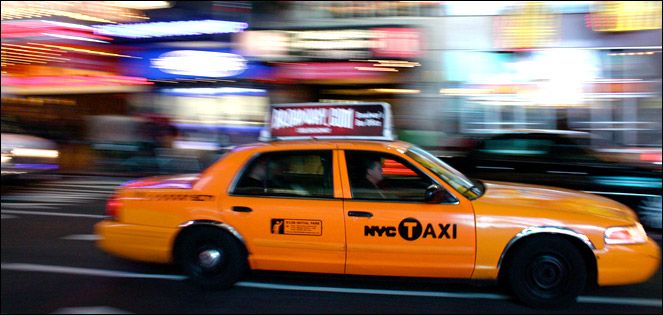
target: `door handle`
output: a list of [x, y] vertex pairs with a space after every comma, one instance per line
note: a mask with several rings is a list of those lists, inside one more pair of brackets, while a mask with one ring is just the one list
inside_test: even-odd
[[359, 217], [364, 217], [369, 218], [373, 216], [374, 215], [370, 212], [358, 211], [349, 211], [348, 214], [348, 216]]
[[248, 207], [238, 206], [233, 206], [232, 209], [232, 211], [239, 212], [252, 212], [252, 209]]

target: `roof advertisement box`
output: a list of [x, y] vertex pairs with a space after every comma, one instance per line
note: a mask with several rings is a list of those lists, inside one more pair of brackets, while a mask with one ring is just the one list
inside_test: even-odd
[[354, 139], [377, 140], [393, 140], [390, 106], [386, 103], [363, 103], [351, 104], [329, 103], [302, 103], [300, 104], [284, 104], [272, 105], [268, 122], [269, 128], [262, 136], [262, 140], [312, 139]]

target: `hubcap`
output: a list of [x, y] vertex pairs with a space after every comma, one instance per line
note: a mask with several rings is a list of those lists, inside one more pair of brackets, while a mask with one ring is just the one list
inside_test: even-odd
[[200, 266], [206, 269], [212, 269], [220, 265], [223, 259], [223, 255], [221, 251], [217, 249], [208, 249], [199, 253], [198, 258]]
[[538, 258], [531, 266], [530, 270], [532, 279], [537, 286], [543, 289], [551, 289], [560, 285], [560, 284], [566, 276], [566, 269], [562, 263], [557, 258], [549, 256], [544, 256]]

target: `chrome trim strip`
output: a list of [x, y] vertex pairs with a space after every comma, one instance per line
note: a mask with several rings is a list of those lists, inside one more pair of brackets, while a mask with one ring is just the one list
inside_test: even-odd
[[547, 173], [554, 174], [562, 174], [579, 175], [588, 175], [588, 173], [586, 172], [581, 172], [563, 171], [547, 171]]
[[555, 234], [562, 234], [571, 236], [576, 238], [580, 240], [588, 246], [590, 250], [595, 251], [596, 248], [589, 238], [585, 235], [577, 232], [565, 227], [549, 226], [540, 226], [536, 227], [529, 227], [524, 229], [513, 237], [506, 246], [502, 253], [497, 264], [497, 268], [498, 274], [505, 255], [513, 245], [519, 240], [527, 236], [544, 233]]
[[488, 169], [505, 170], [514, 170], [514, 168], [512, 167], [504, 167], [486, 166], [476, 166], [477, 169]]
[[184, 228], [195, 225], [208, 225], [221, 228], [234, 236], [239, 240], [245, 245], [246, 245], [244, 237], [233, 227], [227, 224], [213, 221], [205, 220], [192, 220], [179, 225], [180, 228]]

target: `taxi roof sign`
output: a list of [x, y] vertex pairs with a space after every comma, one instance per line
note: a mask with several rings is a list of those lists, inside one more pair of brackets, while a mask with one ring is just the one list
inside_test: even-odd
[[270, 107], [267, 123], [267, 128], [261, 133], [260, 140], [265, 141], [276, 140], [327, 139], [385, 140], [394, 141], [390, 104], [382, 102], [367, 102], [365, 103], [309, 103], [275, 104]]

